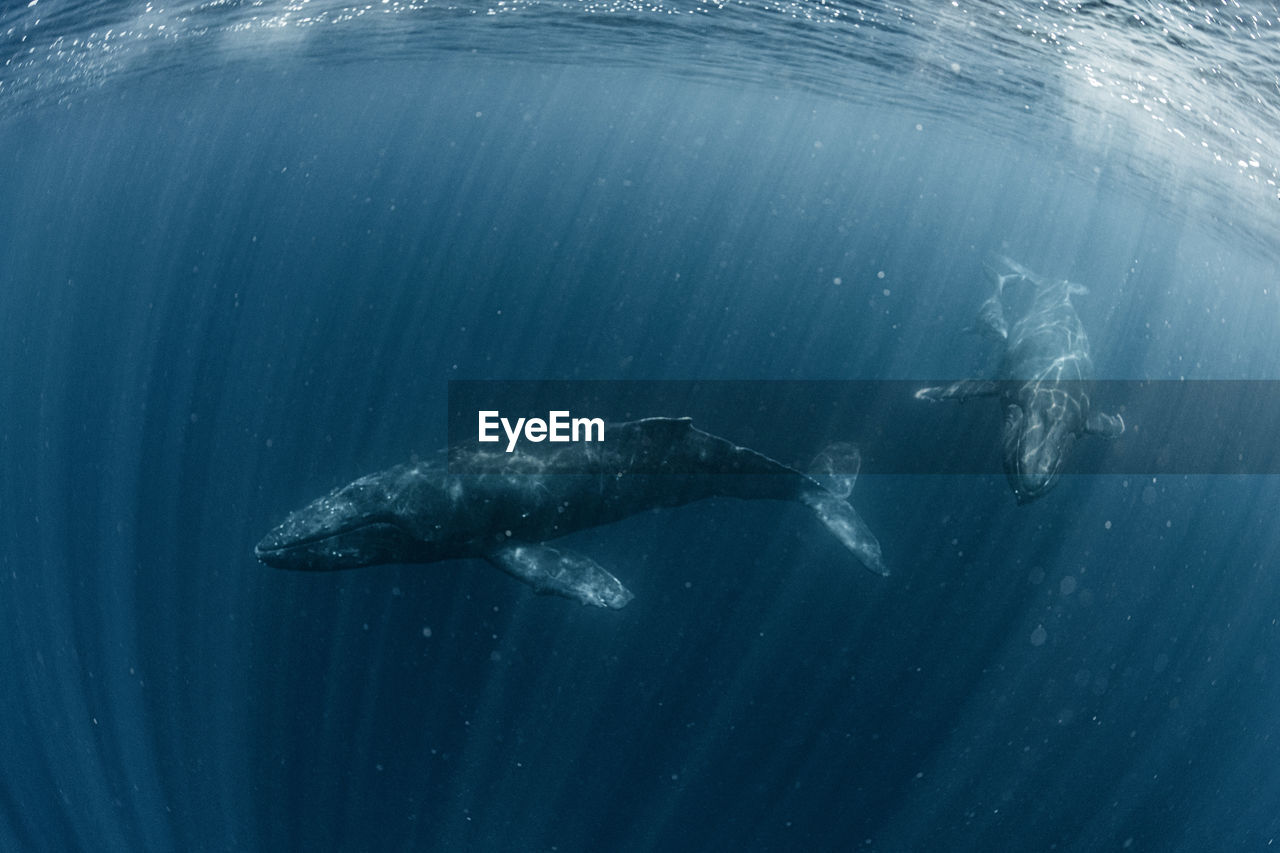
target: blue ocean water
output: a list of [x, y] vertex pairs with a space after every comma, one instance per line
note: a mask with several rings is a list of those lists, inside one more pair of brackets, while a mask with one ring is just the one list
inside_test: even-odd
[[479, 2], [35, 2], [0, 6], [0, 734], [0, 848], [16, 850], [725, 850], [1264, 849], [1280, 834], [1280, 541], [1272, 518], [1280, 487], [1274, 477], [1068, 476], [1043, 500], [1018, 508], [1002, 477], [861, 476], [853, 497], [894, 571], [887, 579], [863, 571], [798, 506], [711, 501], [575, 534], [571, 544], [624, 578], [636, 599], [616, 613], [537, 595], [478, 561], [291, 574], [257, 564], [252, 545], [289, 511], [338, 484], [444, 445], [449, 379], [928, 379], [984, 375], [990, 360], [972, 326], [993, 254], [1090, 287], [1076, 302], [1101, 376], [1130, 379], [1280, 379], [1280, 79], [1280, 13], [1274, 3]]

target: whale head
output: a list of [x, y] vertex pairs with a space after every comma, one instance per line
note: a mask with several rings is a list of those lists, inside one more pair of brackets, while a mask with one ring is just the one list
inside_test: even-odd
[[1062, 400], [1050, 401], [1048, 395], [1040, 394], [1022, 402], [1007, 404], [1003, 432], [1003, 468], [1019, 505], [1027, 504], [1043, 496], [1057, 484], [1076, 435], [1077, 429], [1069, 412], [1079, 410], [1070, 404], [1064, 408]]
[[395, 469], [362, 478], [330, 493], [293, 512], [256, 545], [255, 554], [262, 563], [276, 568], [316, 571], [348, 569], [387, 563], [429, 562], [433, 557], [429, 552], [430, 546], [396, 512], [410, 469]]

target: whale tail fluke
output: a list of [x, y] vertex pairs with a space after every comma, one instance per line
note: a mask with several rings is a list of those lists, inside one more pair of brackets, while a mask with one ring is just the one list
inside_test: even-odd
[[984, 265], [989, 274], [998, 281], [1000, 285], [1016, 279], [1023, 279], [1034, 282], [1041, 278], [1036, 273], [1006, 255], [994, 255]]
[[847, 499], [852, 494], [861, 465], [861, 456], [859, 448], [854, 444], [846, 442], [835, 442], [826, 446], [815, 458], [811, 464], [808, 472], [809, 476], [834, 495], [842, 499]]
[[983, 264], [984, 269], [995, 288], [991, 298], [998, 300], [1003, 294], [1004, 287], [1018, 280], [1034, 278], [1034, 274], [1012, 260], [1002, 256], [999, 256]]
[[857, 445], [847, 442], [833, 442], [819, 452], [809, 467], [808, 476], [816, 486], [805, 491], [801, 496], [802, 502], [811, 508], [824, 526], [870, 570], [881, 575], [888, 575], [877, 539], [849, 502], [861, 465], [861, 454]]
[[880, 546], [874, 534], [847, 500], [828, 491], [815, 489], [804, 494], [801, 499], [836, 538], [857, 557], [866, 568], [882, 576], [887, 576], [889, 571], [883, 560]]
[[997, 297], [1006, 285], [1019, 280], [1024, 281], [1032, 285], [1038, 290], [1049, 288], [1063, 288], [1066, 297], [1089, 294], [1088, 288], [1084, 285], [1066, 280], [1053, 280], [1038, 274], [1006, 256], [998, 255], [985, 265], [988, 273], [997, 283]]

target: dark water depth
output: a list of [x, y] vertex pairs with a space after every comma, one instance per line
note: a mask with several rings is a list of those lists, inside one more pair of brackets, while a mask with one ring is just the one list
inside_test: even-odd
[[[0, 848], [42, 850], [565, 850], [1256, 849], [1280, 833], [1276, 478], [1150, 475], [1068, 476], [1043, 500], [1018, 508], [1001, 476], [861, 476], [852, 500], [882, 543], [890, 577], [869, 574], [798, 504], [712, 502], [635, 517], [566, 540], [625, 580], [636, 599], [616, 613], [540, 596], [477, 560], [309, 575], [260, 566], [252, 546], [289, 511], [341, 483], [443, 446], [450, 379], [911, 379], [986, 375], [992, 362], [981, 337], [965, 332], [989, 290], [982, 266], [997, 254], [1090, 288], [1075, 300], [1103, 378], [1272, 380], [1280, 376], [1273, 83], [1262, 68], [1276, 11], [1144, 6], [1135, 25], [1108, 4], [1041, 7], [1041, 50], [961, 41], [965, 17], [840, 6], [697, 7], [704, 24], [629, 6], [603, 24], [582, 7], [522, 5], [481, 27], [482, 8], [399, 6], [373, 26], [352, 8], [217, 3], [171, 9], [38, 2], [0, 16], [8, 63], [0, 82], [0, 681]], [[1068, 34], [1081, 45], [1132, 36], [1079, 91], [1059, 85]], [[1249, 91], [1234, 100], [1164, 74], [1192, 54]], [[1171, 93], [1121, 99], [1117, 56], [1139, 57]], [[1156, 136], [1129, 133], [1119, 103], [1166, 120]], [[952, 65], [1006, 69], [941, 87]], [[937, 429], [914, 440], [969, 447], [978, 440]], [[960, 10], [983, 23], [1013, 5]], [[233, 36], [275, 39], [219, 53]]]

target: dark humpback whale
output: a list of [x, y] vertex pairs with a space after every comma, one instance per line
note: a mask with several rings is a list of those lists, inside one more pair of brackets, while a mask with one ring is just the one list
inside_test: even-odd
[[[1088, 340], [1070, 298], [1087, 292], [1083, 286], [1064, 280], [1052, 281], [1037, 275], [1005, 257], [998, 260], [1004, 271], [987, 268], [995, 283], [995, 292], [983, 303], [978, 316], [978, 332], [1004, 343], [997, 381], [970, 380], [918, 390], [916, 398], [935, 400], [998, 396], [1005, 412], [1002, 434], [1003, 468], [1019, 505], [1042, 497], [1056, 484], [1075, 437], [1088, 434], [1114, 438], [1124, 432], [1123, 418], [1090, 410], [1093, 371]], [[1011, 327], [1007, 318], [1012, 311], [1017, 316]]]
[[609, 523], [652, 508], [673, 507], [712, 497], [798, 501], [811, 508], [826, 527], [871, 570], [887, 575], [877, 540], [847, 500], [854, 476], [831, 475], [831, 456], [820, 457], [827, 465], [827, 474], [808, 475], [694, 427], [689, 419], [651, 418], [609, 426], [605, 442], [558, 444], [523, 444], [515, 453], [471, 447], [455, 447], [445, 461], [397, 466], [356, 480], [296, 511], [256, 546], [255, 553], [264, 564], [285, 569], [337, 570], [389, 563], [427, 563], [460, 558], [482, 558], [541, 592], [560, 595], [588, 604], [616, 609], [624, 606], [633, 596], [611, 573], [586, 556], [543, 543], [579, 530]]

